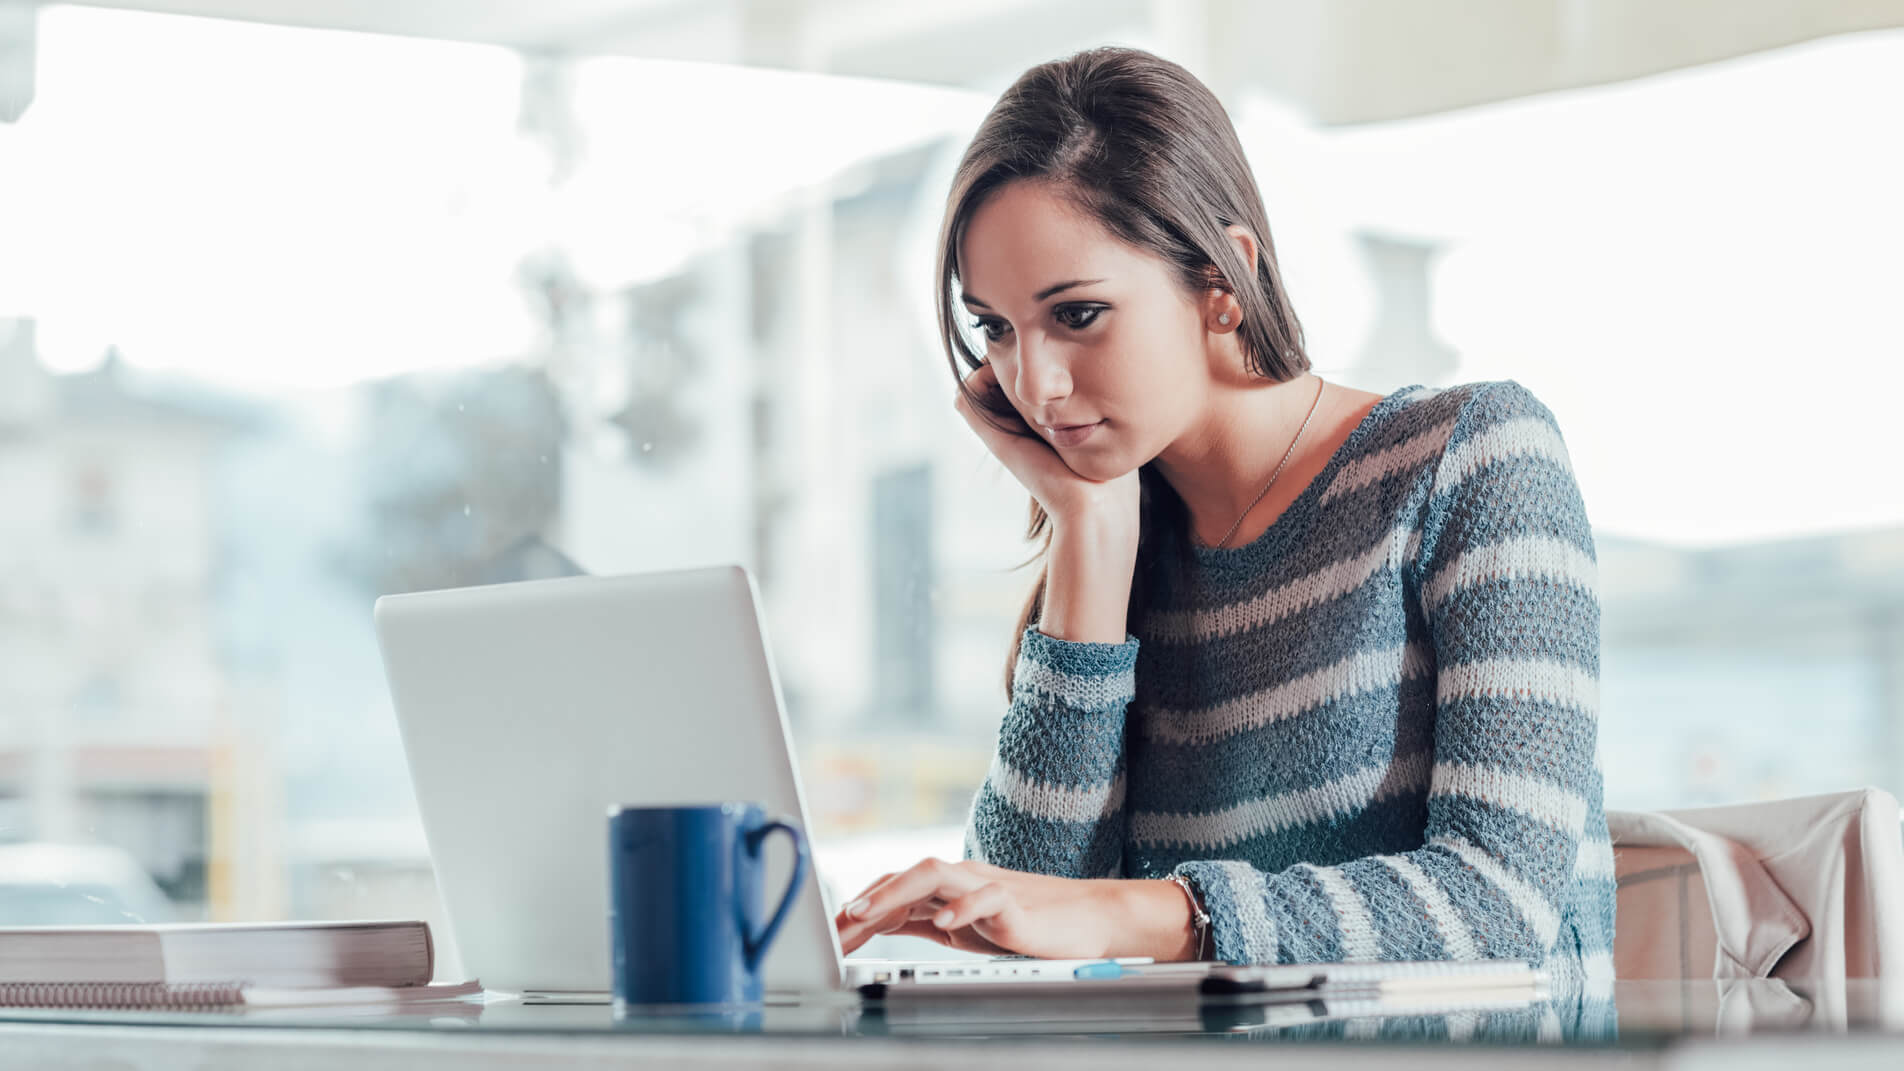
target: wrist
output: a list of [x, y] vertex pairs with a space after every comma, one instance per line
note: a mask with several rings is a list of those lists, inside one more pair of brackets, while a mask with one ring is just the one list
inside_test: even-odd
[[1116, 495], [1097, 494], [1082, 499], [1062, 511], [1048, 513], [1054, 541], [1065, 538], [1088, 541], [1111, 549], [1120, 549], [1126, 546], [1134, 553], [1141, 526], [1140, 513], [1135, 503], [1125, 503]]
[[1046, 634], [1062, 640], [1117, 644], [1125, 641], [1139, 530], [1134, 512], [1127, 522], [1098, 512], [1053, 519], [1053, 537], [1046, 563], [1046, 589], [1038, 627]]
[[1112, 935], [1105, 956], [1149, 956], [1160, 962], [1180, 962], [1198, 959], [1201, 949], [1200, 932], [1194, 924], [1190, 901], [1177, 882], [1164, 879], [1110, 879], [1105, 883], [1112, 886]]

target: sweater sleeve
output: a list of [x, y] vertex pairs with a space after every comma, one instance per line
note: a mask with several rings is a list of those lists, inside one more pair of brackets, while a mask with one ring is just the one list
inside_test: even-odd
[[1034, 626], [1025, 631], [1013, 674], [1010, 706], [1001, 725], [995, 757], [973, 803], [966, 830], [964, 856], [1016, 870], [1079, 878], [1119, 877], [1125, 824], [1125, 715], [1134, 693], [1138, 641], [1133, 636], [1118, 644], [1065, 641], [1050, 637]]
[[1428, 764], [1427, 820], [1421, 848], [1324, 866], [1301, 864], [1271, 874], [1232, 860], [1189, 861], [1176, 868], [1198, 887], [1213, 918], [1217, 958], [1238, 963], [1497, 958], [1542, 962], [1562, 939], [1561, 922], [1583, 843], [1605, 841], [1596, 745], [1600, 630], [1596, 558], [1590, 527], [1559, 429], [1548, 409], [1517, 382], [1482, 384], [1462, 405], [1432, 477], [1414, 574], [1436, 664], [1435, 722]]

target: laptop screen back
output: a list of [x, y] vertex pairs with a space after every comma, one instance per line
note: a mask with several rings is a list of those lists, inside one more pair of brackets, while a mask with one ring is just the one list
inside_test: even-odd
[[[378, 638], [441, 896], [465, 970], [494, 990], [604, 992], [610, 988], [605, 815], [613, 804], [656, 805], [751, 800], [806, 827], [806, 814], [750, 576], [737, 566], [613, 577], [572, 577], [383, 597], [375, 607]], [[841, 984], [837, 938], [812, 869], [764, 969], [768, 990], [831, 989]], [[775, 902], [792, 868], [785, 838], [771, 838], [765, 900]]]

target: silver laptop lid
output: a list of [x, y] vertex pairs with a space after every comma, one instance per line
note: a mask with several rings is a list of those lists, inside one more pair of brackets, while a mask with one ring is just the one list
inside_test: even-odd
[[[573, 577], [382, 597], [375, 606], [376, 629], [441, 898], [467, 972], [497, 990], [603, 992], [611, 985], [607, 913], [606, 814], [610, 804], [669, 804], [751, 799], [807, 828], [806, 812], [752, 580], [743, 568], [734, 566], [611, 577]], [[779, 991], [839, 988], [841, 952], [812, 867], [765, 968], [766, 987]], [[792, 868], [785, 838], [771, 838], [765, 901], [775, 902]]]

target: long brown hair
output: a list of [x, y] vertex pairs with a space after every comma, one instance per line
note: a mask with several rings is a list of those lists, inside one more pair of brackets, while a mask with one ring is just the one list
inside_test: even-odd
[[[1209, 89], [1181, 66], [1141, 50], [1104, 46], [1033, 67], [1012, 83], [989, 112], [962, 156], [950, 189], [938, 242], [937, 315], [950, 367], [963, 386], [964, 374], [982, 363], [957, 320], [958, 246], [974, 213], [990, 195], [1012, 180], [1033, 179], [1049, 184], [1122, 240], [1174, 264], [1180, 282], [1194, 295], [1218, 288], [1234, 296], [1242, 310], [1238, 335], [1249, 371], [1281, 383], [1310, 369], [1301, 329], [1283, 287], [1259, 190], [1228, 115]], [[1140, 537], [1127, 626], [1134, 635], [1143, 612], [1144, 577], [1154, 565], [1159, 532], [1186, 524], [1184, 503], [1151, 464], [1140, 469]], [[1026, 539], [1043, 540], [1031, 560], [1040, 564], [1039, 575], [1014, 631], [1004, 673], [1008, 697], [1024, 631], [1043, 611], [1051, 533], [1046, 512], [1032, 499]], [[1260, 246], [1257, 265], [1246, 264], [1224, 228], [1234, 223], [1249, 230]], [[980, 412], [988, 412], [983, 398], [971, 397]], [[1230, 280], [1254, 279], [1254, 285], [1235, 286]]]

